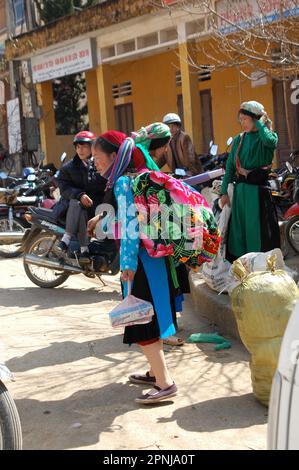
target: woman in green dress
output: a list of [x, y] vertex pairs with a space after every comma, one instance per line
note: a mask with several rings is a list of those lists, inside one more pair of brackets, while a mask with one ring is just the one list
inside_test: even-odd
[[278, 140], [277, 134], [271, 130], [271, 123], [264, 109], [263, 105], [255, 101], [243, 102], [239, 111], [239, 119], [243, 132], [235, 137], [228, 160], [226, 170], [221, 189], [222, 193], [221, 202], [223, 206], [230, 203], [227, 191], [229, 183], [235, 182], [231, 218], [229, 227], [227, 247], [227, 259], [231, 261], [249, 252], [265, 252], [280, 246], [280, 236], [276, 210], [272, 200], [270, 188], [267, 183], [268, 177]]

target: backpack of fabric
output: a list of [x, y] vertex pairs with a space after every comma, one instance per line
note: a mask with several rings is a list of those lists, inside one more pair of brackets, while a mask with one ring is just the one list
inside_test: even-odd
[[218, 251], [221, 239], [215, 218], [211, 209], [201, 194], [182, 181], [158, 171], [149, 171], [136, 176], [132, 185], [134, 200], [138, 213], [140, 237], [144, 246], [151, 257], [157, 257], [170, 256], [176, 263], [183, 263], [196, 271], [203, 263], [213, 261]]

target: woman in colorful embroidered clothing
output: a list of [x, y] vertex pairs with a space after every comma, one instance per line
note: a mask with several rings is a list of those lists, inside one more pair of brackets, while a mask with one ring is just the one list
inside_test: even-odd
[[[156, 169], [155, 164], [152, 160], [150, 154], [157, 157], [164, 152], [170, 138], [170, 132], [169, 127], [161, 123], [155, 123], [134, 134], [136, 146], [131, 138], [124, 139], [125, 135], [114, 131], [106, 132], [96, 139], [93, 149], [93, 153], [97, 170], [107, 179], [108, 199], [112, 200], [111, 196], [115, 197], [118, 217], [121, 224], [120, 268], [122, 273], [124, 296], [127, 292], [127, 281], [132, 281], [132, 294], [139, 298], [150, 301], [154, 307], [155, 314], [152, 321], [147, 324], [130, 326], [125, 328], [123, 341], [128, 344], [135, 343], [139, 344], [150, 365], [150, 370], [145, 374], [134, 374], [129, 377], [130, 382], [153, 385], [153, 389], [137, 398], [136, 402], [146, 404], [152, 404], [176, 395], [177, 388], [168, 371], [163, 351], [163, 339], [175, 333], [176, 329], [175, 298], [175, 291], [167, 257], [151, 258], [140, 242], [137, 215], [129, 209], [134, 204], [133, 193], [131, 188], [132, 182], [129, 176], [123, 176], [129, 165], [133, 154], [134, 166], [137, 166], [135, 159], [145, 158], [145, 168]], [[88, 229], [90, 234], [93, 230], [100, 217], [96, 217], [89, 221]], [[125, 200], [126, 206], [126, 211], [122, 210], [121, 205]]]
[[271, 190], [267, 185], [267, 181], [278, 139], [277, 134], [271, 130], [271, 122], [265, 113], [263, 105], [255, 101], [243, 102], [239, 111], [239, 120], [244, 132], [235, 138], [232, 147], [228, 160], [225, 174], [222, 185], [222, 206], [230, 202], [227, 193], [228, 183], [235, 182], [231, 219], [229, 227], [227, 258], [231, 261], [249, 252], [265, 252], [280, 246], [280, 240], [278, 222], [275, 207], [272, 201]]

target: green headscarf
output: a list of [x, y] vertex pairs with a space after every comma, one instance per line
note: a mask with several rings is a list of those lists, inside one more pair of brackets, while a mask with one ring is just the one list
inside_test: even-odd
[[164, 138], [171, 137], [170, 128], [165, 124], [160, 122], [156, 122], [144, 127], [142, 127], [139, 131], [131, 133], [136, 145], [139, 144], [143, 147], [148, 151], [152, 140], [156, 139], [160, 139]]

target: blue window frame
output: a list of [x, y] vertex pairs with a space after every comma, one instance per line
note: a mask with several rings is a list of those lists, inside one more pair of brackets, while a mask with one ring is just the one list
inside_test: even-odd
[[24, 0], [13, 0], [13, 4], [15, 17], [15, 24], [18, 25], [22, 24], [25, 20], [25, 19]]

